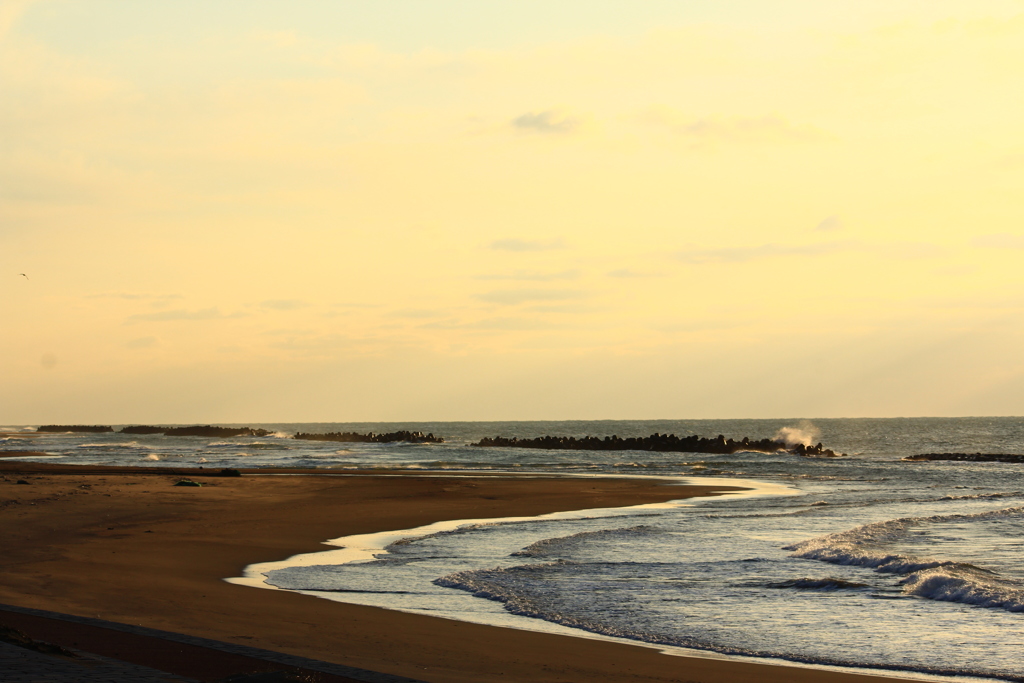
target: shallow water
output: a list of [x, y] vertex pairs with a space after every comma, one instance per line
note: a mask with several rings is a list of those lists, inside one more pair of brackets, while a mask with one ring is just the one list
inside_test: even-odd
[[[279, 466], [343, 468], [402, 467], [446, 471], [481, 470], [742, 478], [787, 485], [799, 495], [706, 499], [689, 505], [622, 510], [610, 517], [596, 514], [473, 525], [403, 540], [351, 564], [324, 563], [269, 571], [269, 582], [286, 589], [329, 592], [332, 598], [489, 622], [551, 624], [653, 643], [804, 662], [1024, 680], [1024, 547], [1024, 465], [1011, 463], [903, 462], [900, 457], [926, 451], [1024, 453], [1024, 420], [1017, 418], [820, 420], [811, 425], [782, 420], [280, 425], [252, 425], [282, 432], [422, 430], [445, 436], [447, 444], [431, 445], [300, 442], [285, 438], [235, 439], [125, 435], [55, 435], [0, 447], [45, 450], [66, 462], [223, 467]], [[783, 427], [821, 431], [816, 440], [848, 456], [837, 459], [809, 459], [783, 454], [740, 453], [722, 456], [678, 453], [545, 451], [474, 448], [466, 444], [483, 436], [595, 435], [644, 436], [653, 433], [770, 437]]]

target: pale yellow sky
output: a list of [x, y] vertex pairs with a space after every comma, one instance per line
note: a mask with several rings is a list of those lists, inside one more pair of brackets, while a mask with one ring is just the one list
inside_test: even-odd
[[660, 2], [469, 3], [455, 0], [333, 3], [0, 1], [0, 300], [2, 306], [0, 422], [170, 422], [989, 415], [1024, 415], [1024, 94], [1024, 1]]

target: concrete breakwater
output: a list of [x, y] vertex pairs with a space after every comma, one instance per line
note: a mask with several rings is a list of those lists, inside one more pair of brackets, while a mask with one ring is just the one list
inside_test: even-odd
[[526, 448], [556, 450], [604, 450], [608, 451], [637, 450], [718, 454], [729, 454], [739, 452], [759, 452], [770, 453], [782, 451], [806, 457], [837, 457], [841, 455], [821, 445], [788, 444], [783, 441], [768, 438], [756, 440], [745, 437], [739, 441], [720, 435], [715, 438], [707, 438], [695, 436], [679, 437], [673, 434], [663, 434], [655, 433], [648, 437], [637, 437], [621, 438], [615, 435], [602, 438], [590, 436], [580, 438], [560, 436], [545, 436], [529, 439], [497, 437], [485, 437], [474, 445], [480, 447]]
[[138, 425], [136, 426], [127, 426], [121, 429], [118, 433], [143, 435], [150, 434], [162, 434], [168, 436], [196, 436], [220, 438], [245, 437], [265, 437], [274, 434], [267, 430], [248, 427], [226, 427], [214, 426], [164, 427], [158, 427], [146, 425]]
[[111, 426], [93, 425], [44, 425], [36, 428], [36, 432], [53, 433], [105, 433], [114, 431]]
[[962, 453], [928, 453], [926, 454], [920, 454], [904, 457], [903, 461], [951, 461], [974, 462], [1001, 462], [1024, 463], [1024, 454], [996, 454], [976, 453], [972, 454]]
[[444, 438], [436, 437], [431, 433], [425, 434], [419, 431], [413, 432], [401, 430], [396, 432], [376, 434], [372, 432], [365, 434], [361, 434], [353, 432], [335, 432], [318, 434], [312, 433], [296, 433], [292, 438], [301, 440], [346, 442], [361, 443], [388, 443], [399, 442], [422, 443], [444, 443]]

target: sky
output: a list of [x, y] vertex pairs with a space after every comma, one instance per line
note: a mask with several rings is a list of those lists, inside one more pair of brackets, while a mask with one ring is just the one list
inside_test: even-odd
[[1024, 0], [674, 0], [308, 1], [0, 0], [0, 423], [158, 423], [1024, 415]]

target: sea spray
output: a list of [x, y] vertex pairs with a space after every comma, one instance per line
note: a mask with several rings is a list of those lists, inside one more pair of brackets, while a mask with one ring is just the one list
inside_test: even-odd
[[775, 435], [775, 440], [785, 443], [789, 448], [798, 445], [811, 446], [817, 442], [821, 435], [821, 430], [808, 421], [802, 421], [799, 426], [793, 427], [783, 427], [778, 430]]

